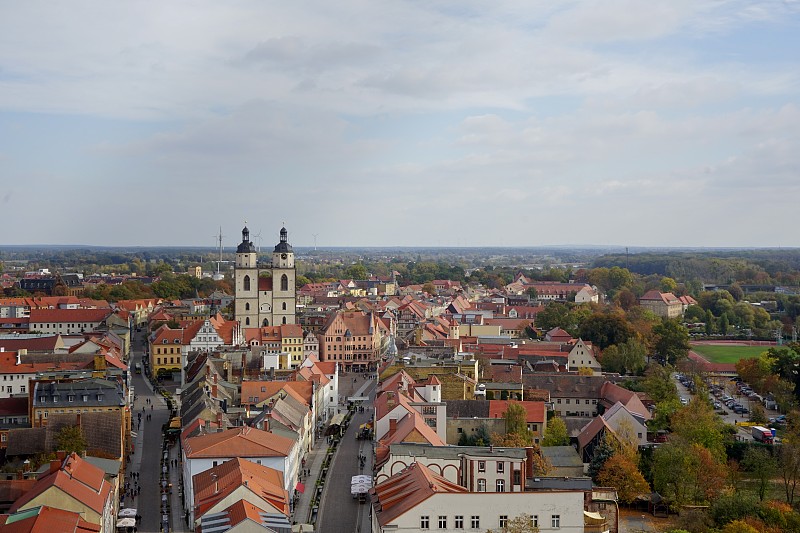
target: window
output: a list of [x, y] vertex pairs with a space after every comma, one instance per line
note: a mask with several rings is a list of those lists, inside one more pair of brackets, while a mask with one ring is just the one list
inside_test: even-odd
[[521, 481], [521, 471], [519, 470], [514, 470], [513, 473], [513, 484], [516, 485], [520, 485]]
[[585, 405], [586, 404], [588, 405], [590, 402], [587, 398], [585, 401]]
[[439, 515], [438, 518], [438, 528], [441, 529], [446, 529], [447, 527], [447, 516]]
[[283, 274], [281, 278], [281, 291], [287, 291], [288, 289], [288, 278], [286, 274]]
[[566, 404], [570, 404], [570, 400], [568, 397], [565, 401]]
[[536, 527], [538, 527], [539, 526], [538, 515], [533, 515], [531, 518], [531, 526]]
[[480, 517], [476, 515], [472, 515], [471, 518], [471, 527], [474, 529], [480, 528]]
[[559, 528], [560, 526], [560, 515], [552, 515], [551, 520], [551, 527], [554, 528]]
[[478, 479], [477, 482], [477, 491], [480, 492], [486, 492], [486, 480], [484, 479]]
[[250, 309], [250, 303], [248, 302], [249, 303], [245, 303], [245, 311], [249, 311]]
[[556, 401], [557, 404], [561, 404], [561, 400], [559, 397]]
[[500, 528], [507, 527], [508, 521], [508, 515], [500, 515], [499, 518], [499, 524]]
[[420, 528], [423, 529], [429, 529], [430, 525], [429, 524], [429, 516], [421, 516], [420, 519]]
[[243, 280], [243, 290], [246, 291], [250, 291], [251, 286], [251, 282], [250, 277], [246, 275]]
[[503, 473], [504, 471], [504, 461], [503, 463], [502, 461], [497, 463], [497, 473]]
[[464, 519], [463, 515], [456, 515], [454, 518], [455, 523], [454, 526], [457, 529], [463, 529], [464, 527]]
[[478, 464], [478, 472], [485, 472], [486, 470], [486, 465], [485, 461], [479, 461]]
[[496, 482], [496, 492], [504, 492], [504, 480], [502, 479], [497, 479]]

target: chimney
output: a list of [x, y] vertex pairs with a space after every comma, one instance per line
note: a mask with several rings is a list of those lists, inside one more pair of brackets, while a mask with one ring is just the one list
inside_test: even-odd
[[526, 452], [526, 467], [525, 474], [527, 479], [532, 479], [534, 476], [533, 468], [534, 452], [534, 448], [530, 447], [525, 448]]
[[50, 463], [49, 473], [53, 473], [58, 471], [59, 470], [62, 462], [56, 459], [55, 460], [51, 460]]
[[212, 398], [217, 398], [218, 394], [218, 386], [215, 381], [215, 383], [212, 384], [211, 392]]
[[217, 422], [218, 428], [222, 428], [222, 413], [217, 413]]
[[67, 454], [66, 451], [62, 450], [60, 450], [56, 452], [57, 458], [61, 461], [62, 461], [66, 458]]
[[213, 383], [216, 385], [218, 382], [218, 374], [215, 373], [213, 376]]
[[[21, 356], [19, 352], [17, 352], [16, 357], [15, 366], [19, 366], [21, 363]], [[0, 350], [1, 351], [3, 351], [1, 347]]]

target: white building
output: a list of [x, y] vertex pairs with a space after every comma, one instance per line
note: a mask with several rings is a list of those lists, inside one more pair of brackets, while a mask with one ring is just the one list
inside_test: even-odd
[[397, 532], [423, 532], [434, 530], [444, 532], [483, 531], [504, 528], [510, 520], [523, 515], [529, 515], [531, 521], [540, 531], [584, 532], [584, 490], [560, 490], [529, 492], [473, 492], [436, 474], [420, 463], [415, 462], [400, 473], [376, 486], [373, 500], [372, 533]]
[[238, 457], [273, 469], [282, 473], [284, 480], [284, 489], [290, 492], [294, 490], [297, 482], [299, 455], [299, 444], [292, 439], [249, 427], [241, 427], [185, 439], [182, 446], [184, 491], [187, 509], [190, 513], [191, 523], [194, 519], [192, 506], [194, 501], [193, 476], [219, 465], [228, 460]]

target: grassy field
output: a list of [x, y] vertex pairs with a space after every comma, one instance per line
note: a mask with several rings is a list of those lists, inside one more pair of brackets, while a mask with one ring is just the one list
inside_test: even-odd
[[734, 363], [743, 358], [756, 357], [769, 348], [768, 346], [746, 346], [706, 345], [692, 345], [692, 350], [714, 363]]

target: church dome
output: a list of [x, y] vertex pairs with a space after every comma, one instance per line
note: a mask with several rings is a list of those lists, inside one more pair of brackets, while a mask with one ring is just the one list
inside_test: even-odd
[[257, 252], [256, 248], [253, 243], [249, 239], [249, 229], [245, 226], [242, 231], [242, 242], [238, 245], [237, 249], [237, 253], [255, 253]]
[[288, 242], [288, 232], [284, 226], [280, 231], [280, 242], [274, 247], [274, 252], [279, 253], [292, 253], [293, 251], [292, 246]]

